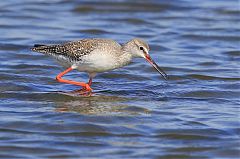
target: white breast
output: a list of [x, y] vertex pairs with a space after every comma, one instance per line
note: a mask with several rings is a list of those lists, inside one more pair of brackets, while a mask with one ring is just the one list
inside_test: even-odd
[[82, 60], [77, 63], [76, 62], [77, 68], [77, 70], [84, 72], [102, 72], [110, 70], [115, 69], [117, 65], [116, 63], [117, 61], [116, 57], [111, 54], [103, 52], [94, 51], [90, 54], [88, 55], [83, 57]]

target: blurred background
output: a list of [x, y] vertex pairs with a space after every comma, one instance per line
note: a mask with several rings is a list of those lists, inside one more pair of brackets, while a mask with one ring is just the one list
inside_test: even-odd
[[[77, 0], [1, 0], [0, 5], [0, 158], [111, 158], [195, 158], [240, 158], [240, 139], [239, 93], [240, 83], [239, 71], [240, 49], [240, 2], [236, 0], [138, 0], [97, 1]], [[55, 82], [55, 76], [64, 69], [51, 58], [29, 50], [35, 43], [52, 44], [92, 37], [103, 38], [110, 38], [122, 43], [136, 37], [142, 38], [150, 44], [150, 53], [153, 58], [169, 75], [170, 79], [166, 82], [144, 59], [137, 59], [129, 66], [109, 72], [100, 74], [94, 79], [93, 88], [96, 92], [92, 98], [74, 97], [58, 93], [58, 91], [70, 91], [78, 88], [74, 86]], [[80, 81], [87, 81], [87, 74], [74, 71], [67, 77]]]

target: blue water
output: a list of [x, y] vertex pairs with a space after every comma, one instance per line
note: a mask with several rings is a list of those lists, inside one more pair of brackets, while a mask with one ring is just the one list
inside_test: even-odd
[[[240, 46], [240, 20], [239, 1], [229, 0], [205, 0], [199, 1], [179, 0], [163, 1], [165, 0], [135, 1], [128, 0], [110, 1], [106, 0], [100, 1], [56, 0], [47, 1], [43, 0], [25, 0], [19, 1], [9, 0], [0, 2], [0, 125], [0, 158], [126, 158], [225, 158], [240, 158], [240, 143], [239, 136], [240, 132], [239, 99], [240, 78], [239, 74]], [[109, 72], [98, 74], [92, 83], [95, 94], [91, 97], [75, 97], [62, 94], [58, 91], [71, 91], [79, 88], [75, 86], [55, 82], [55, 76], [64, 69], [51, 58], [29, 50], [35, 43], [52, 44], [92, 37], [113, 39], [121, 43], [125, 42], [135, 37], [141, 37], [149, 43], [151, 56], [167, 73], [171, 79], [166, 81], [143, 59], [135, 59], [129, 66]], [[87, 81], [87, 74], [74, 71], [66, 77], [79, 81]]]

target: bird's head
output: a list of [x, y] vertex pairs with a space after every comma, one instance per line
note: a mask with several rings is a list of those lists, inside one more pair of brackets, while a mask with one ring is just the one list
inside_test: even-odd
[[149, 50], [150, 50], [149, 46], [146, 42], [141, 39], [137, 38], [133, 39], [126, 43], [125, 46], [127, 49], [132, 55], [132, 57], [136, 58], [140, 57], [146, 59], [146, 61], [147, 61], [161, 74], [164, 78], [165, 79], [167, 80], [168, 78], [167, 74], [153, 61], [149, 54]]

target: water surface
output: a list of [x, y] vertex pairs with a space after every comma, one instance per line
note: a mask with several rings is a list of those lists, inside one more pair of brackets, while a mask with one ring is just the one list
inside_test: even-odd
[[[92, 158], [199, 158], [240, 158], [240, 140], [239, 93], [240, 27], [239, 22], [240, 18], [239, 1], [210, 0], [194, 1], [184, 0], [160, 1], [156, 0], [144, 1], [121, 0], [114, 2], [106, 0], [100, 1], [56, 0], [49, 1], [39, 0], [27, 0], [17, 1], [9, 0], [0, 2], [0, 88], [0, 158], [77, 158], [81, 157]], [[57, 92], [60, 91], [71, 91], [78, 87], [59, 83], [54, 80], [56, 75], [64, 69], [47, 56], [29, 51], [34, 43], [52, 44], [92, 37], [105, 38], [110, 38], [122, 43], [139, 36], [149, 42], [151, 49], [150, 53], [155, 61], [169, 74], [170, 78], [167, 82], [143, 59], [135, 59], [131, 65], [113, 71], [100, 74], [94, 79], [93, 88], [96, 92], [93, 97], [88, 98], [69, 96]], [[87, 81], [87, 74], [74, 71], [66, 77], [80, 81]]]

